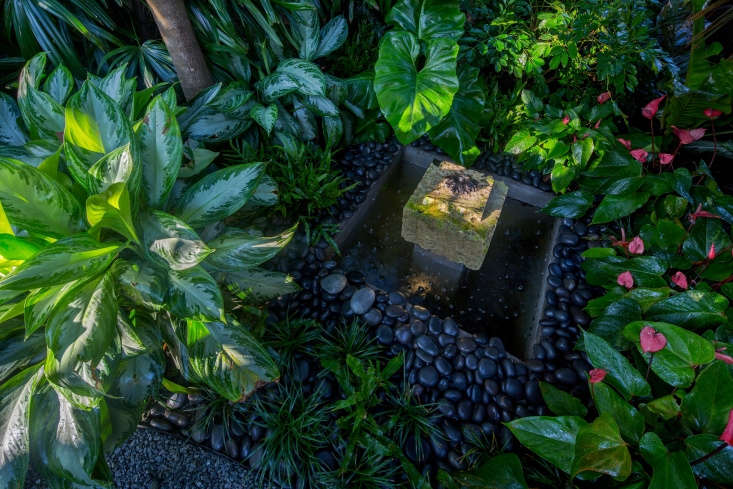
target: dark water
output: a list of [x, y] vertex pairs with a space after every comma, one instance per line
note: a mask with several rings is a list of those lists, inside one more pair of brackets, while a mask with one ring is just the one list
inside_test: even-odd
[[369, 214], [342, 248], [344, 255], [343, 265], [346, 270], [358, 269], [365, 274], [369, 283], [389, 292], [400, 291], [413, 303], [422, 304], [441, 317], [453, 316], [467, 331], [484, 333], [502, 338], [509, 351], [520, 357], [524, 356], [528, 324], [533, 323], [540, 292], [541, 278], [547, 267], [554, 219], [541, 213], [538, 208], [510, 198], [506, 199], [498, 225], [482, 268], [478, 271], [464, 270], [458, 265], [424, 251], [401, 238], [402, 209], [425, 170], [403, 162], [386, 183]]

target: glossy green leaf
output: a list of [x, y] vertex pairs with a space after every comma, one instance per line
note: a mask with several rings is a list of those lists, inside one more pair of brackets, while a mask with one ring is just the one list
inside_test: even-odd
[[184, 162], [180, 168], [178, 176], [181, 178], [189, 178], [200, 173], [209, 166], [220, 153], [216, 152], [200, 147], [196, 147], [191, 150], [191, 156], [190, 161]]
[[645, 192], [633, 192], [635, 193], [620, 195], [606, 195], [601, 202], [594, 213], [592, 223], [595, 224], [600, 224], [609, 222], [631, 214], [645, 204], [649, 198], [649, 194]]
[[456, 41], [464, 34], [463, 25], [466, 17], [460, 10], [458, 2], [454, 0], [399, 0], [386, 17], [387, 23], [392, 23], [413, 34], [422, 41], [429, 41], [439, 38], [446, 38]]
[[313, 57], [314, 59], [326, 56], [337, 50], [346, 41], [348, 34], [348, 25], [346, 19], [342, 16], [337, 16], [330, 19], [320, 30], [320, 37], [316, 51]]
[[4, 212], [11, 223], [21, 229], [47, 236], [60, 237], [84, 230], [81, 205], [69, 191], [56, 181], [33, 167], [17, 161], [0, 158], [0, 202], [2, 202]]
[[43, 90], [51, 96], [58, 104], [63, 105], [70, 95], [74, 87], [74, 80], [70, 71], [63, 65], [58, 65], [48, 76], [43, 85]]
[[223, 316], [223, 298], [216, 282], [200, 265], [182, 270], [168, 270], [168, 281], [169, 287], [168, 291], [167, 302], [172, 313], [181, 318], [188, 318], [206, 320], [220, 320]]
[[191, 104], [178, 117], [179, 123], [184, 140], [191, 138], [198, 141], [224, 141], [235, 138], [250, 126], [251, 121], [248, 115], [252, 105], [252, 93], [245, 82], [232, 82], [224, 86], [218, 84], [200, 92]]
[[626, 398], [634, 396], [644, 397], [651, 394], [651, 388], [644, 378], [631, 364], [625, 357], [601, 338], [586, 331], [583, 336], [584, 347], [591, 363], [594, 367], [606, 370], [607, 374], [606, 378], [608, 383], [614, 386]]
[[568, 164], [564, 161], [555, 161], [551, 174], [551, 178], [552, 188], [554, 192], [559, 193], [564, 192], [577, 176], [577, 168]]
[[[662, 380], [675, 387], [687, 387], [691, 385], [695, 377], [695, 367], [711, 362], [714, 358], [714, 349], [710, 341], [696, 334], [672, 324], [662, 322], [639, 321], [628, 324], [624, 330], [624, 336], [630, 341], [635, 343], [639, 352], [642, 352], [639, 337], [641, 329], [646, 326], [651, 326], [666, 337], [667, 343], [663, 349], [655, 353], [652, 361], [651, 368]], [[649, 361], [648, 354], [644, 357]]]
[[561, 390], [546, 382], [540, 382], [539, 385], [543, 399], [552, 413], [558, 415], [573, 415], [583, 417], [587, 414], [587, 409], [579, 399], [566, 392]]
[[260, 235], [252, 231], [247, 231], [234, 228], [227, 229], [224, 233], [207, 244], [216, 251], [207, 259], [207, 264], [223, 271], [238, 270], [242, 268], [250, 268], [258, 266], [271, 259], [283, 248], [288, 244], [294, 235], [297, 224], [277, 235], [269, 237]]
[[38, 367], [32, 367], [21, 372], [0, 386], [0, 486], [9, 489], [23, 489], [29, 464], [29, 428], [30, 408], [35, 388], [40, 377]]
[[719, 220], [715, 219], [700, 218], [692, 228], [689, 236], [683, 243], [682, 250], [687, 258], [693, 261], [702, 261], [706, 260], [713, 245], [717, 253], [731, 247], [731, 240]]
[[148, 107], [138, 132], [142, 165], [142, 198], [147, 205], [152, 208], [164, 208], [171, 190], [179, 173], [183, 152], [183, 147], [179, 125], [172, 111], [164, 101], [161, 96], [157, 96]]
[[614, 390], [604, 383], [596, 383], [591, 386], [591, 393], [598, 412], [612, 417], [618, 426], [623, 437], [630, 442], [634, 443], [638, 443], [644, 431], [645, 427], [644, 419], [637, 409], [627, 402]]
[[180, 199], [177, 214], [193, 228], [200, 228], [231, 215], [240, 209], [254, 192], [264, 172], [264, 163], [250, 163], [227, 167], [207, 175], [187, 189]]
[[713, 362], [700, 372], [693, 387], [682, 400], [681, 408], [683, 422], [695, 432], [720, 434], [726, 426], [729, 414], [733, 407], [733, 378], [727, 365], [722, 362]]
[[276, 104], [265, 106], [261, 104], [255, 104], [250, 111], [250, 117], [265, 130], [268, 135], [271, 133], [278, 118], [278, 110]]
[[528, 129], [521, 129], [513, 134], [505, 146], [504, 151], [516, 155], [518, 155], [524, 152], [533, 146], [537, 141], [537, 137], [531, 134]]
[[173, 270], [184, 270], [196, 266], [214, 251], [201, 240], [198, 234], [181, 219], [161, 211], [153, 211], [142, 218], [141, 225], [143, 232], [143, 243], [146, 250], [159, 257]]
[[134, 180], [140, 169], [136, 168], [130, 145], [125, 145], [106, 154], [93, 164], [87, 171], [86, 186], [80, 180], [76, 180], [85, 187], [89, 193], [100, 193], [104, 192], [112, 185], [116, 183], [126, 183], [130, 193], [137, 190]]
[[629, 298], [623, 298], [613, 302], [606, 306], [602, 311], [599, 316], [592, 321], [589, 328], [590, 332], [602, 338], [618, 349], [622, 349], [626, 341], [623, 337], [623, 328], [630, 322], [642, 319], [642, 311], [639, 303]]
[[17, 100], [24, 122], [31, 135], [31, 139], [40, 138], [57, 138], [59, 134], [64, 132], [64, 108], [48, 94], [40, 90], [39, 86], [46, 60], [46, 53], [39, 53], [26, 63], [21, 72], [18, 84], [18, 91]]
[[126, 78], [127, 64], [121, 64], [109, 71], [105, 76], [101, 78], [91, 74], [88, 75], [88, 83], [92, 84], [124, 110], [126, 110], [131, 100], [137, 84], [136, 80], [131, 78]]
[[675, 397], [672, 394], [663, 396], [648, 403], [643, 407], [655, 415], [666, 421], [677, 417], [680, 413], [680, 407]]
[[318, 66], [311, 62], [301, 59], [286, 59], [279, 64], [275, 72], [278, 75], [283, 75], [289, 78], [295, 85], [295, 91], [305, 96], [310, 95], [325, 95], [326, 81], [325, 76]]
[[617, 286], [617, 276], [626, 271], [630, 271], [634, 279], [635, 286], [649, 288], [662, 287], [667, 286], [666, 280], [661, 276], [666, 272], [666, 266], [664, 262], [656, 257], [642, 256], [629, 259], [617, 256], [585, 260], [582, 266], [586, 272], [586, 280], [593, 285], [599, 285], [607, 288]]
[[186, 329], [186, 343], [192, 380], [203, 383], [223, 397], [233, 402], [241, 401], [251, 395], [256, 388], [279, 378], [279, 372], [273, 360], [262, 346], [238, 323], [225, 324], [218, 322], [205, 323], [198, 321], [188, 321]]
[[26, 337], [30, 337], [39, 327], [44, 327], [66, 294], [77, 286], [78, 282], [75, 280], [64, 284], [36, 289], [30, 292], [26, 298], [24, 305], [24, 317]]
[[102, 243], [83, 235], [61, 239], [43, 249], [19, 266], [13, 274], [0, 281], [0, 289], [21, 290], [34, 289], [61, 284], [74, 280], [94, 275], [105, 269], [115, 257], [122, 247], [119, 243], [108, 242]]
[[543, 212], [556, 217], [561, 217], [576, 218], [584, 216], [594, 202], [594, 196], [591, 194], [581, 189], [564, 195], [557, 196], [543, 208]]
[[575, 457], [573, 463], [573, 475], [588, 471], [605, 474], [619, 480], [624, 480], [630, 475], [632, 468], [631, 456], [626, 444], [621, 437], [618, 426], [614, 418], [608, 415], [603, 414], [591, 423], [581, 427], [577, 434], [575, 446]]
[[479, 77], [477, 68], [466, 68], [459, 71], [459, 90], [455, 95], [449, 112], [444, 119], [429, 131], [431, 141], [449, 154], [454, 159], [464, 165], [468, 165], [476, 159], [480, 152], [475, 142], [480, 130], [485, 108], [485, 93], [478, 81]]
[[215, 272], [220, 281], [227, 283], [235, 293], [262, 301], [289, 294], [298, 291], [299, 287], [290, 275], [280, 272], [262, 269], [263, 268], [252, 268], [223, 272], [219, 271]]
[[135, 242], [139, 241], [132, 218], [129, 193], [124, 182], [119, 182], [111, 184], [104, 192], [87, 197], [86, 205], [86, 213], [89, 224], [94, 228], [105, 228], [114, 230], [130, 240]]
[[509, 489], [529, 489], [525, 479], [521, 462], [518, 456], [513, 453], [504, 453], [499, 455], [494, 456], [479, 466], [474, 471], [463, 473], [452, 474], [453, 478], [459, 482], [462, 487], [474, 488]]
[[21, 114], [15, 101], [9, 96], [4, 93], [0, 93], [0, 144], [4, 145], [17, 146], [22, 145], [27, 141], [27, 137], [21, 125], [22, 121]]
[[646, 317], [651, 320], [667, 322], [691, 329], [699, 329], [712, 326], [726, 322], [726, 312], [729, 302], [725, 297], [717, 293], [698, 290], [687, 290], [657, 302], [648, 309]]
[[134, 260], [130, 261], [118, 260], [117, 275], [119, 293], [123, 295], [134, 304], [154, 310], [161, 310], [165, 305], [165, 300], [168, 288], [167, 275], [148, 260]]
[[534, 416], [517, 419], [506, 424], [520, 443], [567, 474], [571, 473], [575, 452], [576, 438], [579, 431], [586, 423], [583, 419], [575, 416], [562, 416], [556, 417]]
[[[721, 487], [733, 485], [733, 446], [727, 446], [721, 451], [699, 463], [692, 466], [695, 475], [711, 482], [721, 485]], [[693, 460], [698, 460], [718, 449], [720, 445], [726, 443], [720, 441], [717, 435], [703, 434], [686, 437], [685, 442], [688, 459]]]
[[653, 466], [653, 471], [652, 478], [647, 489], [667, 489], [671, 488], [680, 489], [697, 489], [698, 486], [696, 482], [690, 465], [684, 453], [680, 452], [671, 452], [658, 463]]
[[394, 130], [399, 140], [404, 144], [410, 143], [435, 126], [448, 114], [459, 85], [456, 73], [456, 63], [459, 46], [453, 40], [442, 38], [433, 40], [427, 43], [424, 66], [418, 68], [416, 62], [420, 53], [419, 39], [409, 32], [392, 32], [386, 33], [380, 42], [379, 57], [375, 66], [374, 88], [382, 111]]

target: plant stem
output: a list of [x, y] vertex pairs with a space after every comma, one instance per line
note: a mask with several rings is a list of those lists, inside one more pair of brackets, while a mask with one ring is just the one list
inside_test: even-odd
[[712, 128], [713, 144], [714, 142], [713, 154], [711, 158], [710, 164], [708, 166], [709, 169], [711, 169], [717, 153], [717, 143], [716, 132], [715, 128], [714, 121], [711, 121]]
[[691, 466], [701, 463], [719, 453], [729, 445], [725, 442], [724, 442], [712, 451], [690, 463]]
[[650, 373], [651, 367], [653, 361], [654, 355], [654, 353], [650, 353], [650, 357], [646, 373], [645, 378], [647, 381]]

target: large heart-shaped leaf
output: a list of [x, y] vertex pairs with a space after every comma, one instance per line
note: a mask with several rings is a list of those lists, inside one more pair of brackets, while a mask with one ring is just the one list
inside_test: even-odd
[[477, 68], [470, 67], [459, 71], [459, 90], [455, 95], [448, 115], [436, 126], [431, 129], [429, 134], [432, 142], [441, 148], [462, 164], [468, 165], [476, 159], [480, 152], [475, 143], [476, 138], [481, 128], [481, 122], [484, 116], [485, 94], [478, 80], [479, 72]]
[[549, 417], [545, 416], [533, 416], [514, 420], [506, 424], [520, 443], [564, 472], [570, 474], [572, 469], [575, 451], [576, 438], [579, 431], [586, 423], [582, 418], [574, 416]]
[[122, 247], [120, 243], [108, 242], [102, 243], [83, 235], [61, 239], [43, 249], [16, 269], [14, 273], [8, 276], [0, 282], [0, 289], [21, 290], [28, 290], [61, 284], [74, 280], [95, 275], [105, 269], [115, 257]]
[[651, 369], [664, 381], [675, 387], [687, 387], [692, 384], [695, 377], [695, 367], [711, 362], [714, 358], [715, 351], [710, 341], [696, 334], [672, 324], [661, 322], [637, 321], [627, 325], [624, 331], [624, 336], [630, 341], [635, 343], [639, 352], [642, 352], [640, 341], [640, 331], [646, 326], [650, 326], [666, 337], [667, 342], [665, 347], [654, 354], [651, 363]]
[[188, 321], [185, 341], [188, 351], [191, 380], [204, 383], [220, 395], [233, 402], [240, 401], [246, 398], [257, 388], [278, 378], [279, 372], [273, 360], [262, 346], [238, 323], [225, 324], [218, 322], [205, 323], [198, 321]]
[[183, 147], [179, 125], [171, 110], [161, 96], [157, 96], [148, 107], [138, 132], [140, 144], [142, 167], [142, 198], [150, 208], [163, 208], [167, 202], [168, 196], [178, 175], [181, 164], [183, 152]]
[[56, 181], [33, 167], [17, 161], [0, 158], [0, 202], [2, 202], [4, 212], [12, 223], [21, 229], [47, 236], [60, 237], [84, 230], [81, 205], [69, 191]]
[[4, 93], [0, 93], [0, 144], [15, 146], [23, 145], [27, 140], [25, 133], [19, 124], [22, 120], [20, 111], [15, 101], [9, 96]]
[[[98, 487], [98, 482], [92, 479], [91, 473], [101, 453], [99, 416], [99, 410], [86, 410], [75, 407], [64, 396], [53, 389], [47, 388], [41, 393], [36, 395], [32, 401], [30, 427], [31, 454], [33, 463], [46, 479], [70, 482], [84, 486]], [[64, 487], [58, 482], [56, 487]]]
[[400, 142], [407, 145], [438, 124], [448, 113], [459, 86], [456, 70], [458, 47], [457, 42], [444, 38], [427, 42], [424, 66], [420, 67], [417, 64], [420, 53], [420, 43], [416, 36], [408, 32], [401, 31], [387, 33], [380, 42], [379, 57], [375, 66], [374, 88], [381, 108], [387, 120], [392, 126]]
[[168, 277], [169, 288], [167, 302], [172, 312], [179, 317], [206, 320], [220, 320], [223, 316], [223, 299], [216, 281], [200, 265], [183, 270], [169, 270]]
[[619, 432], [619, 428], [614, 418], [609, 415], [602, 414], [595, 421], [581, 427], [577, 434], [575, 446], [575, 457], [573, 463], [573, 475], [588, 471], [601, 473], [608, 475], [619, 480], [624, 480], [630, 475], [632, 467], [631, 455]]
[[208, 243], [215, 251], [207, 260], [207, 264], [223, 271], [235, 271], [243, 268], [252, 268], [258, 266], [274, 257], [278, 252], [288, 244], [294, 235], [297, 224], [278, 235], [269, 237], [260, 235], [254, 232], [231, 228], [227, 230], [219, 236]]
[[465, 16], [460, 9], [458, 0], [399, 0], [386, 17], [387, 22], [397, 24], [403, 29], [415, 35], [419, 40], [428, 41], [438, 38], [446, 38], [456, 41], [463, 35]]
[[648, 309], [646, 317], [651, 320], [667, 322], [691, 329], [698, 329], [712, 326], [726, 322], [726, 312], [729, 302], [725, 297], [717, 293], [698, 290], [688, 290], [657, 302]]
[[716, 434], [722, 433], [726, 425], [729, 413], [733, 408], [733, 378], [728, 367], [723, 362], [713, 362], [698, 375], [694, 386], [691, 390], [683, 399], [681, 406], [683, 421], [696, 432], [704, 432]]
[[200, 228], [231, 215], [240, 209], [247, 201], [257, 187], [260, 179], [264, 173], [264, 164], [257, 162], [232, 166], [213, 172], [188, 188], [180, 199], [177, 214], [193, 228]]
[[583, 345], [591, 363], [594, 367], [604, 369], [607, 373], [608, 382], [615, 387], [627, 398], [634, 396], [647, 396], [651, 394], [651, 388], [642, 375], [631, 364], [625, 357], [601, 338], [586, 331], [583, 336]]
[[25, 486], [24, 482], [29, 464], [29, 428], [30, 406], [36, 385], [40, 376], [38, 366], [24, 370], [0, 386], [0, 486], [9, 489], [21, 489]]
[[184, 270], [197, 265], [214, 251], [201, 240], [198, 234], [181, 219], [161, 211], [153, 211], [140, 220], [143, 231], [143, 241], [146, 250], [162, 259], [172, 270]]

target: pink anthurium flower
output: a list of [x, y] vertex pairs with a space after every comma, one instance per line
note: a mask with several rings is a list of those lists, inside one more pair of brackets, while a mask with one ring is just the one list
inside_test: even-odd
[[594, 129], [598, 129], [600, 127], [602, 120], [603, 119], [599, 119], [594, 125]]
[[721, 116], [722, 115], [722, 111], [716, 109], [710, 108], [706, 108], [703, 112], [705, 116], [709, 118], [710, 119], [715, 119]]
[[683, 272], [677, 271], [671, 278], [672, 282], [683, 290], [687, 290], [689, 286], [687, 277]]
[[733, 365], [733, 357], [730, 356], [722, 353], [716, 350], [715, 354], [715, 358], [727, 364], [732, 365]]
[[636, 149], [630, 151], [631, 156], [636, 160], [642, 163], [646, 162], [646, 160], [648, 156], [648, 152], [643, 149]]
[[706, 130], [705, 128], [689, 129], [680, 129], [675, 126], [671, 126], [674, 133], [680, 140], [680, 144], [684, 145], [689, 144], [700, 139], [705, 135]]
[[567, 115], [565, 115], [562, 120], [562, 123], [565, 125], [567, 125], [570, 121], [571, 120], [569, 116]]
[[602, 104], [606, 102], [610, 99], [612, 95], [610, 91], [605, 91], [607, 92], [602, 93], [597, 96], [597, 100], [599, 104]]
[[625, 271], [618, 275], [617, 280], [617, 284], [629, 289], [633, 288], [634, 284], [634, 280], [632, 275], [630, 271]]
[[648, 103], [642, 110], [642, 115], [646, 118], [651, 120], [655, 116], [658, 111], [659, 105], [666, 97], [666, 95], [653, 100]]
[[672, 154], [666, 153], [659, 153], [659, 158], [661, 166], [662, 165], [667, 165], [671, 163], [674, 159], [676, 157]]
[[729, 446], [733, 446], [733, 409], [730, 409], [728, 421], [726, 426], [719, 438], [722, 441], [726, 442]]
[[697, 218], [703, 217], [704, 218], [713, 218], [720, 219], [721, 217], [715, 214], [713, 214], [708, 211], [702, 210], [702, 204], [699, 204], [696, 210], [692, 213], [691, 213], [689, 218], [692, 224], [696, 223]]
[[607, 373], [604, 369], [596, 368], [589, 371], [589, 383], [595, 384], [603, 381]]
[[635, 254], [639, 255], [644, 253], [644, 243], [641, 237], [637, 236], [631, 240], [629, 244], [628, 249], [631, 254]]
[[645, 326], [640, 333], [640, 341], [643, 353], [655, 353], [663, 349], [667, 343], [667, 339], [663, 334], [658, 332], [651, 326]]
[[708, 260], [714, 260], [716, 256], [716, 251], [714, 242], [713, 244], [712, 242], [707, 255]]
[[617, 141], [623, 145], [627, 150], [631, 150], [631, 141], [626, 139], [621, 138], [617, 138]]

